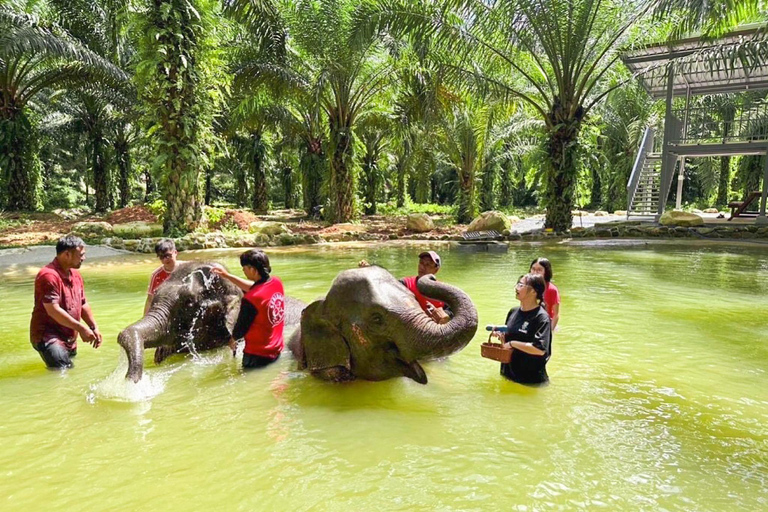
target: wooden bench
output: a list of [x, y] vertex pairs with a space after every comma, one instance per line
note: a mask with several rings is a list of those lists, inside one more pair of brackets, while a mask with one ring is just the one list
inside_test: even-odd
[[752, 191], [744, 201], [731, 201], [728, 205], [731, 209], [731, 214], [728, 220], [729, 221], [736, 217], [756, 217], [757, 213], [744, 213], [749, 206], [749, 205], [762, 195], [761, 191]]

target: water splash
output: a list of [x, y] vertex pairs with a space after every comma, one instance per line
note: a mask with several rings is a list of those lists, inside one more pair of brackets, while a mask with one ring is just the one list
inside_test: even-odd
[[201, 267], [191, 272], [185, 277], [181, 280], [186, 284], [190, 284], [191, 280], [194, 275], [199, 273], [201, 276], [203, 285], [206, 289], [210, 288], [216, 276], [214, 273], [210, 272], [207, 276]]
[[121, 350], [118, 364], [111, 374], [99, 381], [90, 385], [90, 389], [86, 396], [86, 400], [90, 403], [95, 403], [98, 399], [125, 402], [142, 402], [150, 400], [163, 392], [168, 381], [172, 375], [181, 369], [183, 365], [160, 369], [144, 370], [141, 380], [135, 383], [125, 377], [128, 366], [128, 361], [125, 355]]

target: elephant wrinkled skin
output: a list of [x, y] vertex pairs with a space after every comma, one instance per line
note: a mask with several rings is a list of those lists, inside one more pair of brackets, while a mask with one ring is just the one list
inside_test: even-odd
[[[159, 363], [166, 357], [174, 353], [192, 350], [199, 351], [221, 347], [229, 342], [239, 311], [242, 294], [241, 290], [228, 281], [211, 272], [212, 263], [183, 262], [156, 291], [149, 310], [145, 317], [124, 329], [118, 336], [118, 342], [126, 352], [129, 364], [126, 378], [138, 383], [143, 373], [143, 352], [145, 348], [157, 348], [154, 362]], [[298, 325], [304, 303], [286, 296], [285, 328]]]
[[314, 375], [325, 380], [342, 381], [358, 378], [375, 381], [404, 376], [423, 384], [427, 383], [427, 377], [419, 361], [443, 357], [462, 349], [469, 343], [477, 329], [477, 311], [468, 296], [457, 288], [437, 281], [430, 274], [418, 280], [418, 288], [424, 295], [446, 302], [455, 313], [454, 318], [442, 325], [435, 323], [420, 307], [412, 293], [385, 269], [373, 266], [342, 271], [335, 279], [326, 297], [307, 306], [302, 315], [300, 328], [295, 331], [289, 343], [289, 347], [299, 362], [299, 369], [307, 369]]

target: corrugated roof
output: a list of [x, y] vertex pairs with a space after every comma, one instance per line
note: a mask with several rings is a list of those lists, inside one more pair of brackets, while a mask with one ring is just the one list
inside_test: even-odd
[[626, 51], [621, 59], [631, 72], [638, 77], [644, 87], [653, 98], [662, 98], [666, 96], [667, 80], [667, 63], [675, 61], [674, 96], [685, 95], [689, 87], [692, 95], [713, 94], [762, 89], [768, 89], [768, 41], [768, 26], [762, 24], [743, 27], [714, 40], [703, 40], [699, 38], [691, 38], [673, 42], [654, 44]]

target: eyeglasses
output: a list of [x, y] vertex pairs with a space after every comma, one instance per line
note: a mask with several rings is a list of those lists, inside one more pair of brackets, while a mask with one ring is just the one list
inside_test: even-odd
[[515, 286], [515, 288], [522, 288], [528, 286], [530, 286], [526, 284], [528, 283], [521, 282], [517, 282]]
[[157, 257], [161, 260], [165, 260], [172, 257], [173, 255], [173, 253], [165, 253], [160, 255]]

